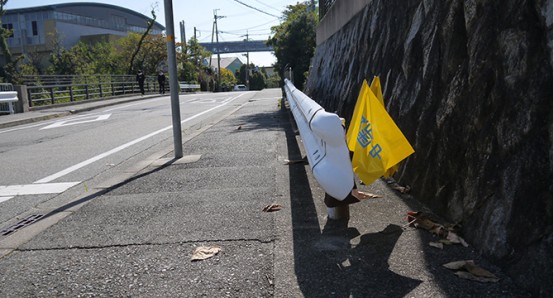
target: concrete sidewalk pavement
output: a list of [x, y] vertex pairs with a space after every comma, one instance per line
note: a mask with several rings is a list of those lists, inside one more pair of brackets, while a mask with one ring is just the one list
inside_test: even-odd
[[[527, 297], [527, 293], [514, 287], [510, 279], [471, 248], [458, 245], [448, 246], [441, 250], [428, 246], [429, 241], [437, 240], [429, 232], [406, 227], [406, 211], [425, 210], [414, 198], [394, 192], [384, 180], [359, 188], [383, 197], [351, 205], [349, 221], [329, 221], [323, 200], [324, 194], [311, 174], [309, 167], [301, 163], [286, 165], [284, 159], [299, 160], [304, 155], [300, 137], [294, 133], [289, 112], [274, 99], [253, 100], [238, 108], [229, 116], [193, 137], [184, 140], [185, 158], [173, 161], [170, 148], [160, 154], [149, 165], [126, 179], [60, 207], [38, 222], [0, 240], [0, 244], [16, 241], [42, 222], [52, 221], [48, 227], [28, 240], [0, 254], [0, 297], [105, 297], [441, 297]], [[459, 278], [441, 265], [448, 262], [471, 259], [501, 278], [497, 283], [482, 283]], [[199, 246], [218, 247], [222, 250], [213, 257], [199, 261], [191, 261], [193, 250]], [[271, 203], [281, 204], [282, 210], [267, 213], [261, 210]]]

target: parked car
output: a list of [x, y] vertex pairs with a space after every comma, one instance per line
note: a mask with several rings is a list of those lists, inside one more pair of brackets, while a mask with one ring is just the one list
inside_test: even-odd
[[239, 85], [235, 85], [233, 89], [233, 91], [247, 91], [247, 87], [246, 86], [242, 84], [237, 84]]

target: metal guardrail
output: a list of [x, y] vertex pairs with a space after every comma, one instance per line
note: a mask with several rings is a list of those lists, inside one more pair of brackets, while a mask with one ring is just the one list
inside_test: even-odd
[[[112, 75], [26, 75], [22, 76], [23, 84], [29, 86], [52, 85], [60, 85], [75, 84], [79, 83], [83, 84], [98, 83], [121, 82], [136, 82], [136, 75], [116, 75], [110, 74]], [[147, 76], [147, 79], [155, 80], [155, 76]]]
[[200, 84], [192, 84], [188, 82], [179, 82], [179, 87], [181, 91], [191, 91], [200, 90], [201, 87]]
[[[106, 97], [123, 96], [141, 93], [135, 75], [27, 75], [22, 77], [23, 84], [27, 86], [27, 92], [29, 107], [51, 105], [63, 103], [95, 99], [101, 99]], [[145, 93], [152, 93], [158, 91], [158, 84], [155, 76], [147, 76], [144, 85]]]
[[[74, 102], [90, 100], [96, 100], [105, 98], [140, 94], [140, 89], [135, 75], [109, 75], [103, 76], [93, 75], [89, 76], [71, 75], [28, 75], [23, 77], [23, 84], [26, 85], [28, 103], [29, 107], [33, 107], [53, 105]], [[159, 86], [156, 76], [147, 76], [144, 85], [145, 94], [159, 93]], [[179, 90], [189, 92], [200, 90], [200, 85], [187, 82], [179, 82]], [[0, 91], [5, 90], [14, 91], [12, 84], [0, 84]], [[0, 111], [7, 111], [8, 108], [7, 103], [0, 103]], [[169, 92], [169, 84], [165, 84], [165, 90]]]
[[354, 185], [354, 176], [347, 146], [344, 129], [337, 114], [327, 112], [318, 104], [299, 90], [287, 79], [285, 79], [285, 93], [303, 142], [307, 158], [313, 173], [314, 177], [325, 191], [334, 198], [341, 201], [345, 199], [351, 192]]
[[0, 83], [0, 113], [4, 113], [13, 114], [14, 112], [13, 103], [17, 101], [18, 99], [17, 94], [14, 90], [14, 88], [12, 84], [8, 83]]
[[[30, 107], [71, 102], [94, 99], [135, 94], [139, 94], [140, 90], [137, 82], [111, 82], [107, 83], [85, 84], [66, 84], [56, 85], [34, 86], [27, 86], [28, 99]], [[157, 83], [154, 83], [153, 80], [147, 80], [144, 85], [145, 93], [149, 93], [158, 92]]]

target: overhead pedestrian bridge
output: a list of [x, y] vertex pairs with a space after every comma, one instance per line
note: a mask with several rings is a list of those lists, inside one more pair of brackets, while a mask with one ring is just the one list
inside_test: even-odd
[[269, 52], [273, 51], [273, 47], [266, 45], [266, 40], [250, 40], [248, 41], [232, 41], [228, 42], [208, 43], [200, 43], [201, 47], [202, 46], [214, 54], [240, 53], [247, 52]]

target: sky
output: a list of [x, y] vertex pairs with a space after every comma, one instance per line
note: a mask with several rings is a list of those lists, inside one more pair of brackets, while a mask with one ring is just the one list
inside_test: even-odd
[[[189, 40], [194, 34], [194, 26], [197, 30], [197, 37], [200, 42], [212, 42], [212, 30], [215, 10], [218, 16], [219, 41], [237, 41], [245, 39], [247, 32], [250, 40], [267, 40], [271, 35], [271, 27], [280, 24], [279, 20], [288, 5], [293, 5], [303, 1], [297, 0], [203, 0], [199, 1], [183, 0], [98, 0], [81, 1], [77, 0], [8, 0], [5, 10], [63, 3], [78, 3], [90, 2], [110, 4], [126, 8], [150, 17], [153, 7], [156, 13], [156, 21], [166, 27], [164, 2], [172, 2], [173, 8], [174, 30], [177, 42], [180, 42], [180, 30], [179, 23], [184, 20], [185, 24], [186, 39]], [[275, 56], [269, 52], [251, 52], [248, 60], [258, 66], [270, 66], [276, 61]], [[220, 55], [224, 57], [232, 56], [240, 58], [246, 64], [245, 53]]]

